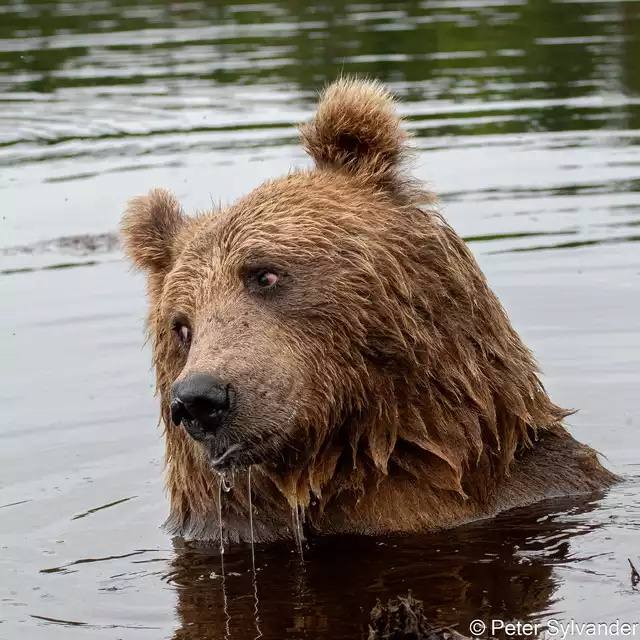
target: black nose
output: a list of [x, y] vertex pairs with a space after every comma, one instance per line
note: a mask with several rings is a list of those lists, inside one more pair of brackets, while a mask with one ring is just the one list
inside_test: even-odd
[[231, 386], [206, 373], [196, 373], [188, 376], [174, 384], [172, 391], [171, 413], [172, 421], [177, 427], [182, 421], [197, 422], [204, 431], [210, 433], [216, 430], [231, 407], [233, 396]]

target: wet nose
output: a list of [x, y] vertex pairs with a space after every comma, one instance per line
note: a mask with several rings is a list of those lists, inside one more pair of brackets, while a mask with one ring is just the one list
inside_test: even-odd
[[205, 432], [212, 433], [218, 428], [225, 415], [231, 409], [233, 394], [231, 386], [206, 373], [194, 373], [175, 383], [172, 390], [171, 415], [173, 423], [177, 426], [184, 421], [196, 421]]

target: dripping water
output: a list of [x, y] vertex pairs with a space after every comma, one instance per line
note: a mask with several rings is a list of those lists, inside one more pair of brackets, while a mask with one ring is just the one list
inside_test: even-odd
[[[220, 551], [221, 559], [224, 554], [223, 524], [222, 521], [222, 493], [224, 481], [223, 480], [223, 476], [221, 475], [219, 480], [218, 495], [218, 507], [219, 529], [220, 547]], [[224, 576], [224, 570], [223, 573]]]
[[301, 560], [304, 560], [303, 549], [302, 543], [304, 538], [300, 517], [299, 507], [297, 506], [292, 509], [292, 525], [294, 537]]
[[221, 475], [218, 487], [218, 510], [219, 526], [220, 548], [221, 572], [221, 579], [223, 602], [223, 610], [226, 618], [225, 625], [225, 639], [230, 637], [230, 616], [228, 612], [228, 603], [226, 589], [226, 580], [224, 564], [224, 542], [223, 535], [222, 512], [222, 502], [223, 480]]
[[257, 634], [254, 640], [256, 640], [263, 635], [259, 627], [259, 615], [258, 611], [259, 603], [257, 585], [257, 577], [255, 561], [255, 544], [253, 522], [252, 494], [251, 475], [251, 467], [248, 468], [248, 496], [249, 518], [250, 532], [251, 550], [252, 570], [254, 594], [255, 605], [254, 610], [255, 627], [256, 627]]
[[229, 477], [228, 474], [223, 472], [219, 474], [220, 482], [220, 486], [225, 493], [228, 493], [233, 487], [233, 476]]
[[254, 533], [253, 523], [252, 500], [251, 470], [249, 466], [248, 473], [248, 494], [249, 516], [251, 547], [252, 567], [254, 575], [255, 576], [256, 569], [255, 564]]

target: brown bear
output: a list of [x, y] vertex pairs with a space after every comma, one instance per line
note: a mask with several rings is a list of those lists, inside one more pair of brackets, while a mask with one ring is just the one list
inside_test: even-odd
[[314, 118], [300, 127], [302, 143], [316, 165], [263, 184], [230, 206], [187, 218], [172, 195], [159, 189], [131, 201], [122, 221], [124, 249], [135, 265], [147, 273], [150, 308], [148, 322], [166, 439], [167, 483], [171, 506], [167, 527], [174, 534], [197, 540], [248, 540], [265, 541], [298, 535], [300, 529], [316, 534], [418, 532], [450, 527], [547, 498], [594, 491], [617, 480], [600, 464], [594, 451], [573, 439], [561, 424], [570, 412], [554, 404], [542, 387], [535, 359], [519, 338], [467, 246], [439, 214], [435, 197], [403, 171], [408, 149], [402, 121], [395, 113], [393, 97], [377, 82], [341, 79], [325, 90]]

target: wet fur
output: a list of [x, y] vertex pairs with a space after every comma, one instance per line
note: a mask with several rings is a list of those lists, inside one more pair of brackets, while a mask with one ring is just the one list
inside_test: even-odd
[[[449, 527], [554, 496], [596, 491], [617, 479], [600, 465], [594, 451], [574, 440], [561, 424], [570, 412], [554, 404], [541, 385], [535, 359], [517, 335], [466, 245], [438, 213], [435, 197], [405, 173], [406, 136], [390, 95], [377, 83], [344, 79], [330, 86], [323, 95], [314, 120], [300, 127], [302, 142], [316, 166], [264, 184], [229, 207], [188, 218], [169, 194], [159, 189], [131, 201], [123, 220], [124, 248], [135, 265], [148, 273], [149, 324], [166, 438], [167, 485], [171, 502], [168, 530], [187, 538], [212, 541], [218, 537], [218, 476], [211, 471], [203, 449], [170, 421], [168, 407], [172, 382], [186, 371], [203, 370], [221, 372], [246, 388], [247, 402], [238, 434], [254, 444], [261, 457], [252, 472], [255, 534], [259, 541], [292, 536], [291, 508], [302, 509], [306, 530], [318, 533], [375, 533], [425, 531]], [[238, 276], [249, 262], [273, 261], [293, 275], [289, 290], [274, 300], [257, 302], [242, 289]], [[247, 471], [240, 471], [223, 503], [224, 534], [231, 539], [248, 539]], [[168, 318], [176, 304], [197, 319], [198, 339], [188, 355], [178, 352]]]

